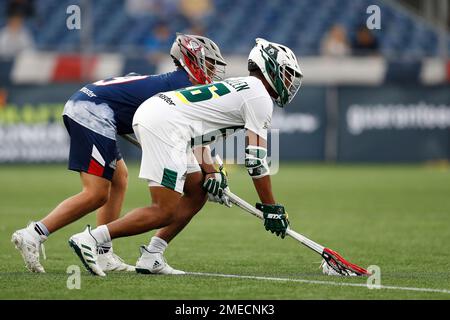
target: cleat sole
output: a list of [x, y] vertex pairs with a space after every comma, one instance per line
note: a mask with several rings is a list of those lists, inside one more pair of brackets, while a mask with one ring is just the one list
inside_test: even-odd
[[140, 268], [135, 268], [136, 273], [143, 274], [147, 274], [148, 276], [148, 274], [152, 275], [155, 274], [150, 271], [151, 270]]

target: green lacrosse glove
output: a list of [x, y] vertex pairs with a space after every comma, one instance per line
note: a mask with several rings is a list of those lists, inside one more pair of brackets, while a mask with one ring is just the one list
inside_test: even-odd
[[208, 194], [209, 201], [215, 202], [226, 205], [227, 207], [231, 207], [231, 203], [228, 197], [224, 192], [228, 187], [227, 180], [225, 172], [221, 169], [220, 171], [211, 173], [209, 178], [204, 181], [203, 188]]
[[263, 212], [264, 221], [264, 225], [267, 231], [274, 233], [284, 239], [285, 237], [287, 228], [289, 224], [288, 216], [283, 206], [278, 204], [273, 205], [267, 204], [256, 203], [256, 208]]

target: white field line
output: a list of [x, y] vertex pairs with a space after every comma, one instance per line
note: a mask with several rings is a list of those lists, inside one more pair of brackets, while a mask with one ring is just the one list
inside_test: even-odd
[[[293, 282], [309, 284], [313, 284], [334, 286], [338, 286], [359, 287], [368, 288], [368, 284], [354, 283], [345, 283], [328, 281], [312, 280], [301, 279], [291, 278], [267, 277], [261, 276], [239, 275], [225, 274], [207, 273], [193, 272], [187, 272], [187, 275], [204, 276], [214, 277], [231, 278], [243, 279], [258, 280], [270, 281], [287, 282]], [[387, 286], [381, 285], [372, 290], [376, 290], [378, 289], [395, 290], [411, 291], [422, 292], [426, 292], [439, 293], [450, 294], [450, 290], [446, 289], [419, 288], [411, 287]]]

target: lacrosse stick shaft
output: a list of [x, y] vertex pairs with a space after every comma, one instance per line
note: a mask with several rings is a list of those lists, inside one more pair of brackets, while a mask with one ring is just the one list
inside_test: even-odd
[[124, 139], [133, 144], [139, 148], [141, 148], [140, 143], [130, 134], [123, 134], [125, 135], [121, 135]]
[[[229, 189], [225, 191], [231, 202], [245, 211], [262, 220], [263, 220], [263, 213], [233, 193]], [[286, 230], [286, 234], [319, 254], [323, 254], [324, 247], [320, 245], [300, 234], [289, 228]], [[219, 166], [223, 167], [223, 162], [220, 156], [216, 153], [215, 159]]]
[[[310, 249], [321, 255], [324, 259], [327, 265], [329, 266], [339, 274], [344, 275], [371, 275], [367, 270], [349, 262], [343, 258], [338, 254], [330, 249], [325, 247], [292, 230], [288, 227], [286, 231], [286, 234]], [[231, 202], [245, 211], [260, 219], [264, 219], [262, 212], [234, 194], [227, 188], [225, 192]], [[223, 162], [219, 155], [216, 155], [216, 161], [222, 169], [223, 167]]]
[[[231, 202], [245, 211], [259, 218], [259, 219], [263, 219], [263, 213], [230, 191], [227, 190], [225, 191]], [[286, 230], [286, 234], [319, 254], [322, 254], [324, 247], [289, 228]]]

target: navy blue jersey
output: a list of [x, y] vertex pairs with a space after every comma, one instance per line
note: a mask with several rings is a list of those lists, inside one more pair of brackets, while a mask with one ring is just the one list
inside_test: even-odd
[[124, 134], [133, 133], [132, 125], [132, 121], [135, 111], [144, 101], [158, 93], [165, 92], [187, 87], [192, 86], [187, 74], [184, 70], [180, 69], [176, 71], [159, 75], [135, 75], [113, 78], [102, 80], [89, 84], [82, 88], [73, 95], [69, 100], [76, 101], [88, 101], [93, 102], [97, 105], [106, 104], [114, 111], [114, 119], [118, 134]]

